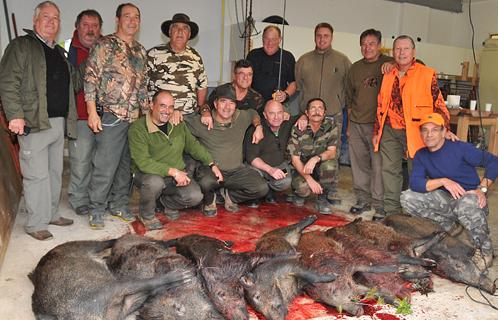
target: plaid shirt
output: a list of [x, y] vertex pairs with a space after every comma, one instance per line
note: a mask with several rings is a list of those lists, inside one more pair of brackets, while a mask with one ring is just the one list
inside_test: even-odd
[[115, 35], [114, 33], [101, 38], [91, 50], [88, 59], [84, 79], [85, 101], [96, 101], [97, 104], [104, 106], [104, 110], [113, 113], [119, 118], [123, 120], [132, 122], [138, 118], [140, 114], [140, 108], [144, 113], [148, 108], [148, 104], [146, 66], [146, 52], [143, 46], [139, 42], [135, 41], [130, 45]]

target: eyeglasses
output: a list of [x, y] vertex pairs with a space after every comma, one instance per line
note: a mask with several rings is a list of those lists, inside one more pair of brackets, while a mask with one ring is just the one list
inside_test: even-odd
[[236, 75], [243, 77], [252, 77], [253, 75], [253, 73], [252, 73], [236, 72]]

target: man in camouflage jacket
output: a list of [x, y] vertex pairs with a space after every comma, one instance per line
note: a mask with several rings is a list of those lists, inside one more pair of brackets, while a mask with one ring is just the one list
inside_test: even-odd
[[294, 126], [292, 129], [291, 138], [288, 145], [288, 150], [291, 156], [292, 164], [297, 172], [292, 181], [292, 187], [294, 191], [293, 203], [297, 206], [302, 206], [304, 203], [304, 198], [308, 197], [311, 193], [317, 195], [316, 206], [317, 210], [323, 214], [331, 214], [331, 209], [327, 200], [332, 191], [332, 186], [337, 168], [337, 161], [335, 161], [337, 154], [337, 147], [339, 135], [339, 129], [334, 120], [325, 118], [326, 106], [324, 101], [319, 98], [314, 98], [309, 101], [305, 112], [309, 120], [307, 127], [302, 131]]
[[205, 104], [207, 93], [208, 82], [202, 59], [196, 50], [187, 45], [188, 40], [195, 38], [197, 36], [199, 29], [196, 23], [191, 21], [187, 15], [180, 13], [174, 15], [172, 19], [164, 22], [161, 26], [161, 30], [170, 40], [168, 43], [157, 46], [150, 49], [147, 54], [147, 69], [149, 80], [148, 89], [151, 96], [158, 90], [166, 90], [172, 94], [175, 100], [175, 110], [177, 110], [172, 120], [175, 123], [177, 119], [183, 115], [188, 115], [192, 114], [201, 106]]
[[[118, 6], [116, 13], [117, 23], [117, 32], [100, 38], [92, 49], [88, 58], [85, 79], [85, 100], [87, 104], [88, 118], [88, 125], [96, 135], [96, 146], [93, 162], [94, 166], [89, 185], [89, 217], [90, 227], [94, 229], [102, 229], [104, 225], [104, 216], [107, 209], [115, 216], [125, 221], [131, 221], [134, 217], [129, 210], [129, 192], [131, 185], [130, 157], [127, 134], [130, 123], [138, 119], [140, 114], [149, 108], [146, 87], [146, 52], [142, 45], [135, 40], [135, 36], [138, 32], [141, 18], [139, 9], [131, 4], [123, 4]], [[98, 113], [97, 105], [101, 109]]]

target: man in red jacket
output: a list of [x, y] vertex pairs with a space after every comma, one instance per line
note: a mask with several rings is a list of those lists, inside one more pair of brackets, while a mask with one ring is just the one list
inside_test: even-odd
[[[84, 98], [84, 94], [83, 89], [78, 92], [76, 96], [78, 120], [77, 125], [78, 138], [73, 140], [69, 140], [70, 169], [71, 173], [68, 194], [69, 192], [69, 202], [78, 215], [84, 215], [88, 214], [88, 206], [89, 202], [88, 191], [89, 180], [91, 176], [92, 166], [92, 158], [95, 146], [95, 136], [87, 124], [88, 115]], [[81, 12], [77, 17], [75, 24], [76, 30], [74, 31], [69, 50], [68, 59], [76, 68], [87, 59], [90, 49], [96, 41], [101, 36], [102, 18], [96, 10], [88, 9]]]

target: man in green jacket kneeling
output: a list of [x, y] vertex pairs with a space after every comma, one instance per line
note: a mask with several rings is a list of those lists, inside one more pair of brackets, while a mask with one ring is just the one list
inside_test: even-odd
[[142, 221], [148, 230], [160, 229], [162, 226], [155, 216], [156, 201], [159, 200], [165, 208], [164, 213], [169, 219], [177, 219], [179, 215], [179, 209], [192, 207], [197, 205], [203, 200], [203, 195], [197, 182], [185, 170], [185, 165], [182, 154], [185, 152], [206, 166], [210, 166], [214, 175], [221, 181], [223, 177], [208, 151], [195, 138], [183, 122], [174, 127], [169, 121], [174, 110], [174, 99], [168, 91], [158, 91], [153, 97], [149, 113], [132, 124], [128, 133], [132, 164], [132, 169], [135, 175], [134, 182], [140, 189], [139, 213]]

